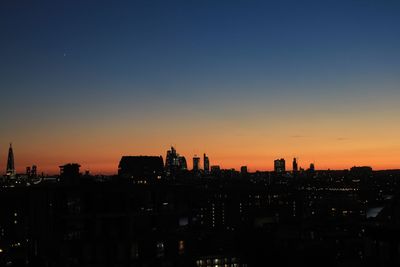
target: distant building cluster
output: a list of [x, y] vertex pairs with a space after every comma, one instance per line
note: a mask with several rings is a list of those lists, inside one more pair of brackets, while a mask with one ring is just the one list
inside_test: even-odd
[[[247, 176], [249, 174], [247, 166], [241, 166], [240, 172], [233, 169], [222, 170], [219, 165], [211, 165], [209, 157], [205, 152], [201, 160], [200, 156], [194, 155], [192, 159], [192, 170], [188, 169], [187, 161], [185, 157], [179, 154], [173, 146], [167, 151], [164, 163], [162, 156], [123, 156], [120, 161], [118, 167], [118, 177], [124, 179], [129, 179], [136, 183], [150, 183], [165, 179], [174, 179], [188, 174], [189, 172], [199, 177], [216, 176], [223, 174], [230, 173], [235, 175], [239, 173], [243, 176]], [[43, 173], [39, 176], [36, 164], [26, 168], [25, 174], [17, 174], [15, 166], [13, 149], [12, 144], [9, 145], [6, 172], [3, 181], [7, 183], [11, 186], [20, 185], [28, 185], [46, 180], [49, 181], [57, 181], [72, 184], [76, 183], [82, 178], [90, 176], [89, 170], [83, 176], [80, 172], [80, 166], [78, 163], [70, 163], [60, 166], [60, 175], [51, 177], [44, 177]], [[286, 162], [284, 158], [274, 160], [274, 173], [285, 175], [293, 174], [294, 175], [305, 170], [299, 167], [297, 158], [293, 158], [292, 168], [292, 172], [288, 172], [286, 168]], [[308, 171], [315, 172], [315, 165], [311, 163]], [[104, 180], [104, 176], [99, 178]]]
[[25, 174], [18, 174], [16, 170], [15, 164], [14, 153], [13, 148], [11, 143], [10, 143], [8, 151], [6, 170], [5, 174], [1, 180], [3, 186], [11, 186], [9, 187], [19, 186], [30, 185], [34, 183], [38, 183], [43, 178], [43, 174], [39, 175], [37, 170], [37, 166], [33, 164], [32, 166], [27, 166]]
[[180, 156], [176, 151], [175, 147], [171, 147], [171, 149], [167, 151], [166, 159], [165, 164], [166, 175], [169, 176], [173, 176], [177, 174], [177, 173], [181, 171], [185, 171], [188, 169], [187, 166], [186, 158], [184, 156]]

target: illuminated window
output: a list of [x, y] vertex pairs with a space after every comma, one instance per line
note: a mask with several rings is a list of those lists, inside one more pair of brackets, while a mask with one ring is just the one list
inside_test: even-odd
[[137, 243], [133, 243], [131, 247], [131, 255], [130, 255], [132, 259], [136, 259], [139, 258], [139, 250], [138, 245]]
[[180, 240], [178, 244], [178, 254], [180, 255], [184, 254], [185, 250], [185, 244], [183, 240]]
[[165, 253], [165, 249], [164, 244], [162, 241], [160, 241], [159, 242], [158, 241], [156, 246], [157, 252], [157, 257], [159, 258], [164, 257]]

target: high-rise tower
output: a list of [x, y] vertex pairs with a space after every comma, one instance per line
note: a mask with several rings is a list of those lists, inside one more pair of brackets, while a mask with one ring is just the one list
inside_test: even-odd
[[203, 163], [204, 171], [205, 173], [209, 173], [210, 171], [210, 165], [208, 156], [204, 153], [203, 156]]
[[181, 171], [186, 171], [187, 169], [187, 163], [185, 157], [178, 154], [175, 148], [171, 146], [171, 149], [167, 151], [165, 166], [166, 175], [169, 177], [173, 177]]
[[179, 167], [181, 171], [186, 171], [187, 169], [187, 165], [186, 158], [184, 156], [180, 156], [178, 157], [179, 163]]
[[278, 159], [274, 161], [274, 171], [277, 173], [284, 173], [286, 170], [285, 164], [285, 160], [282, 158], [283, 159]]
[[11, 142], [10, 145], [8, 153], [7, 167], [6, 171], [6, 175], [11, 178], [15, 178], [16, 174], [16, 172], [14, 162], [14, 156]]
[[297, 160], [295, 157], [293, 160], [293, 165], [292, 163], [293, 168], [291, 169], [293, 169], [293, 173], [299, 172], [298, 171], [298, 165]]
[[176, 151], [174, 147], [171, 146], [171, 149], [167, 151], [165, 166], [165, 171], [166, 169], [167, 176], [174, 176], [176, 173], [178, 169], [179, 163], [179, 156]]
[[193, 158], [193, 170], [194, 172], [198, 172], [200, 169], [200, 156], [199, 158], [196, 154]]

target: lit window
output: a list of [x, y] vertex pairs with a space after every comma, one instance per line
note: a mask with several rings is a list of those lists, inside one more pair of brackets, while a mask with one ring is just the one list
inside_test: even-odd
[[163, 257], [164, 257], [164, 251], [165, 253], [164, 244], [161, 240], [159, 243], [158, 241], [156, 246], [157, 250], [157, 256], [158, 258]]
[[185, 246], [185, 244], [183, 240], [180, 240], [178, 246], [178, 252], [180, 255], [184, 254]]

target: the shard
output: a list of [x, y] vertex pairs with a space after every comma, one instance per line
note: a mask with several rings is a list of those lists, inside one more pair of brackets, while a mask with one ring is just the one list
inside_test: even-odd
[[14, 162], [14, 156], [11, 142], [10, 144], [9, 151], [8, 150], [8, 155], [7, 166], [6, 175], [11, 178], [15, 178], [16, 174], [16, 172]]

